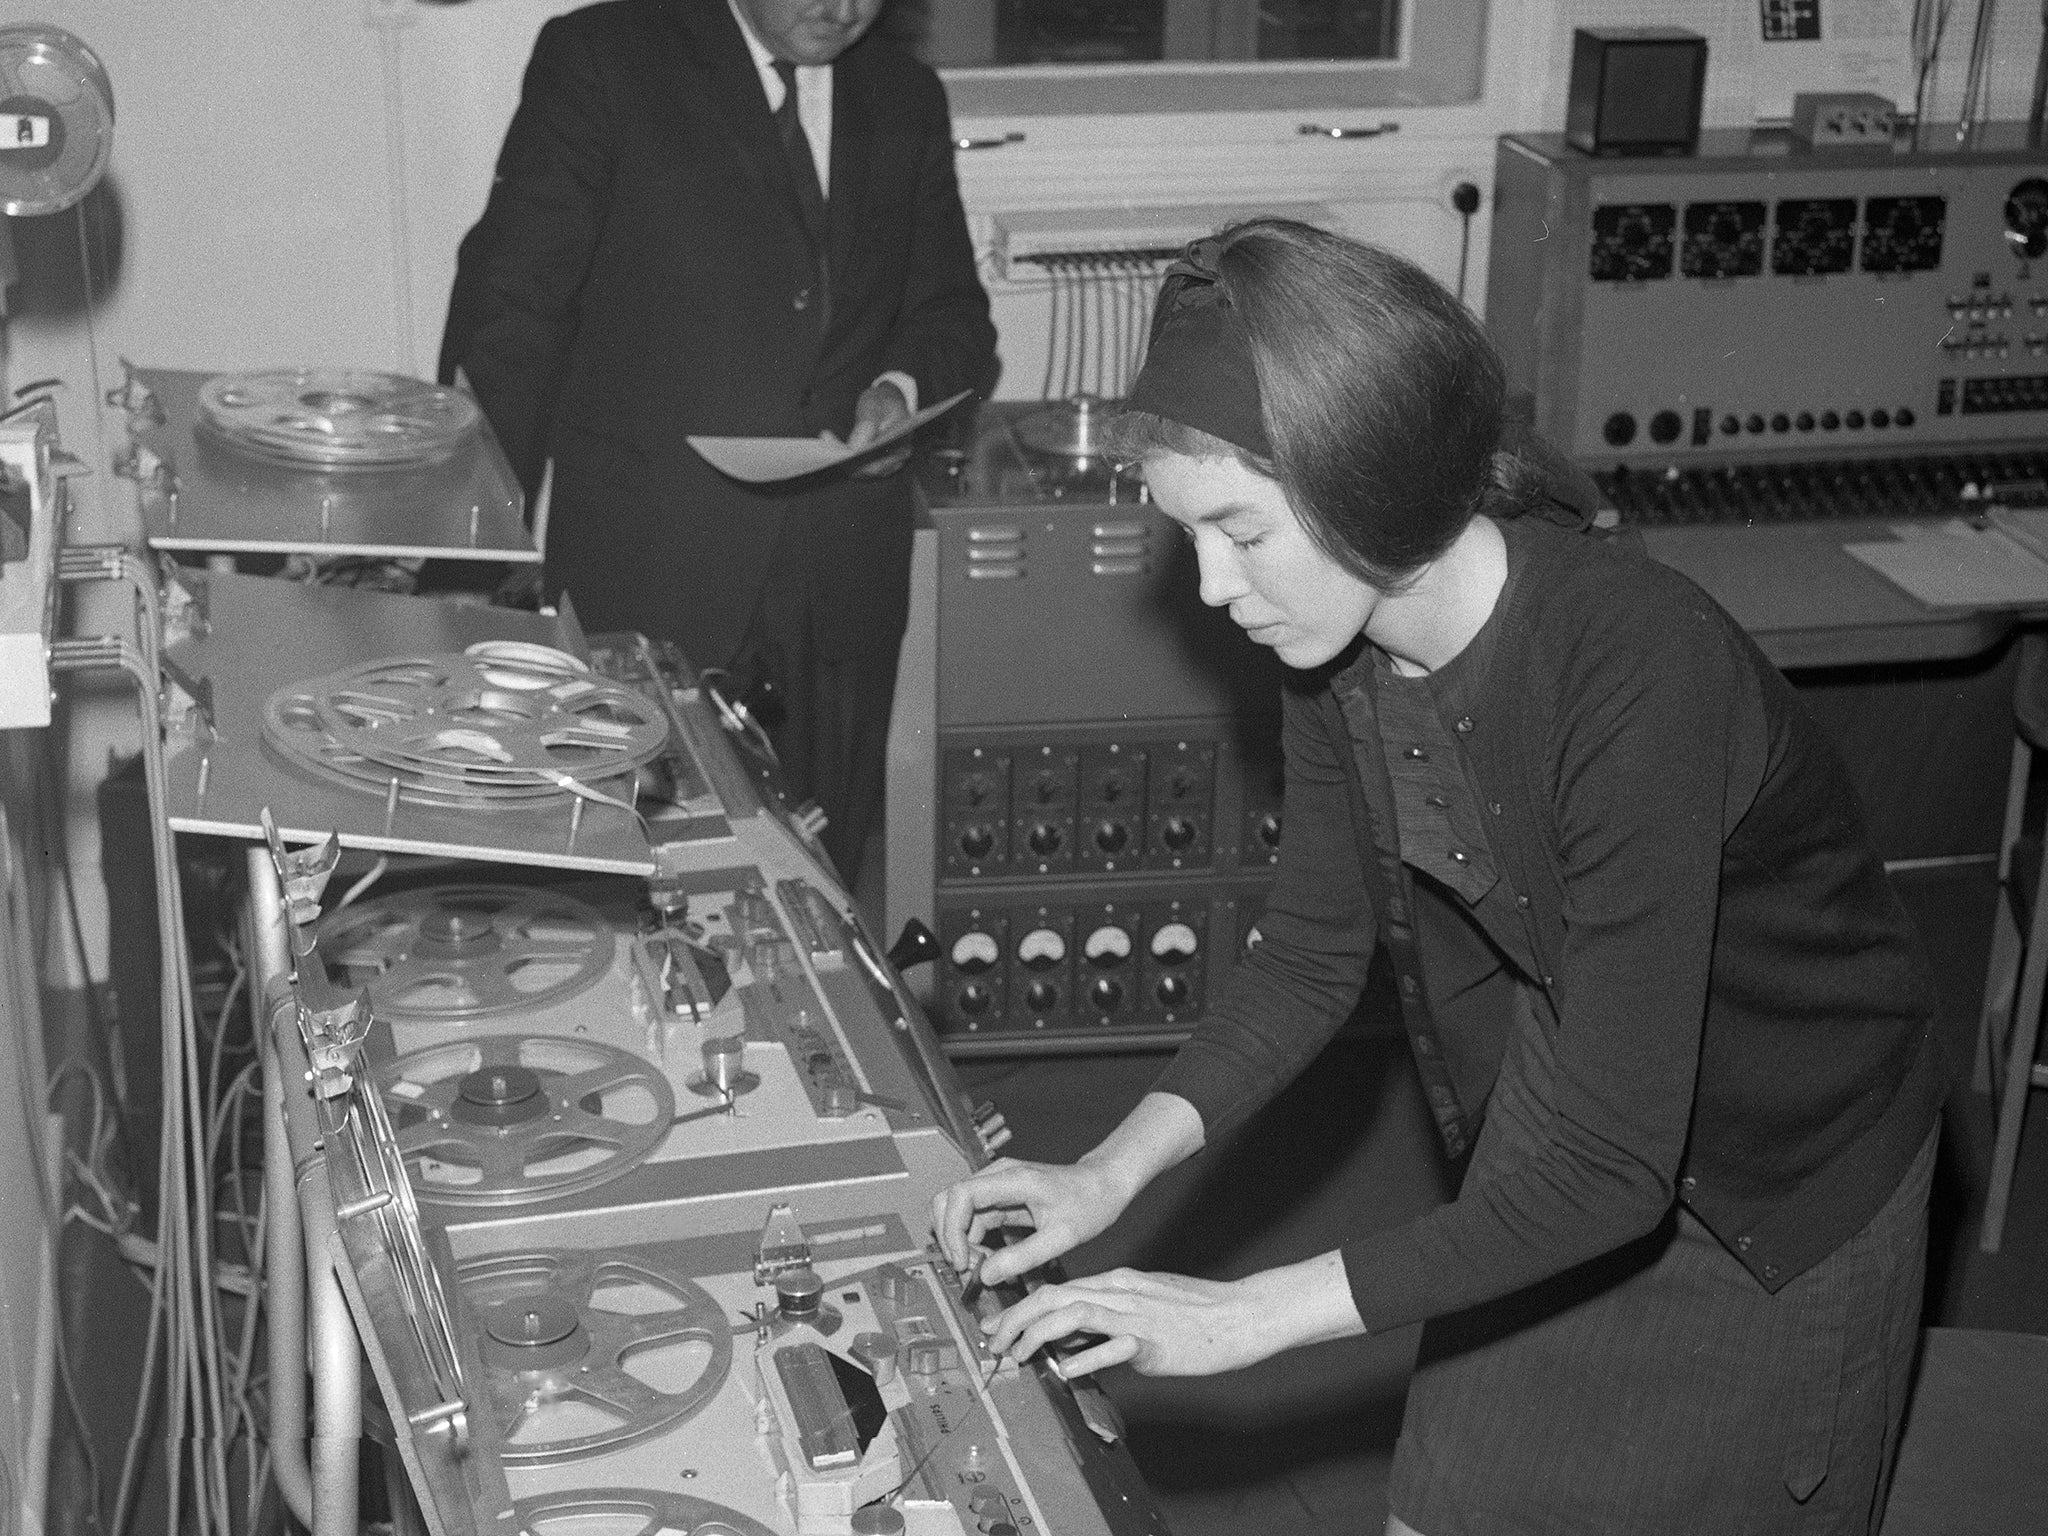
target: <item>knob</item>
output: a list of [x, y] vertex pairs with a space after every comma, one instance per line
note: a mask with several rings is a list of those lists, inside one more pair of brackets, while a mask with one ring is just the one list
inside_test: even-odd
[[988, 1011], [993, 1001], [990, 991], [978, 983], [970, 983], [961, 988], [956, 997], [956, 1003], [960, 1013], [971, 1016], [979, 1015]]
[[1034, 778], [1032, 789], [1033, 799], [1040, 804], [1050, 804], [1059, 798], [1060, 786], [1058, 779], [1051, 774], [1041, 773]]
[[1795, 425], [1800, 432], [1811, 432], [1816, 425], [1814, 416], [1809, 412], [1799, 412], [1795, 420]]
[[1067, 957], [1066, 939], [1056, 929], [1041, 927], [1030, 931], [1019, 943], [1017, 952], [1019, 960], [1032, 970], [1044, 970], [1058, 964]]
[[895, 1337], [890, 1333], [870, 1331], [857, 1334], [851, 1341], [850, 1349], [855, 1359], [866, 1367], [878, 1385], [886, 1385], [896, 1376], [898, 1345]]
[[1819, 419], [1821, 428], [1826, 431], [1835, 431], [1841, 426], [1841, 417], [1835, 412], [1830, 410], [1822, 413]]
[[786, 1319], [807, 1321], [816, 1318], [822, 1309], [823, 1282], [815, 1271], [806, 1267], [785, 1271], [775, 1279], [778, 1312]]
[[1149, 944], [1150, 952], [1156, 958], [1170, 964], [1182, 962], [1192, 957], [1199, 947], [1199, 939], [1194, 929], [1185, 922], [1174, 921], [1164, 924], [1153, 933]]
[[1745, 430], [1751, 434], [1761, 434], [1765, 429], [1766, 423], [1761, 414], [1752, 413], [1746, 417], [1744, 424]]
[[1056, 983], [1045, 980], [1035, 980], [1027, 987], [1025, 996], [1028, 1008], [1034, 1013], [1043, 1014], [1056, 1011], [1060, 1003], [1060, 989]]
[[1120, 1006], [1123, 998], [1123, 988], [1120, 982], [1113, 978], [1105, 976], [1096, 979], [1089, 988], [1089, 999], [1100, 1012], [1112, 1012]]
[[1659, 444], [1668, 444], [1676, 440], [1682, 431], [1682, 421], [1678, 413], [1668, 409], [1657, 412], [1650, 421], [1649, 433], [1653, 441]]
[[1787, 414], [1781, 412], [1773, 415], [1770, 420], [1770, 428], [1775, 433], [1783, 433], [1789, 431], [1791, 426], [1791, 420]]
[[1126, 791], [1126, 784], [1121, 774], [1113, 772], [1103, 775], [1098, 785], [1098, 796], [1102, 802], [1112, 804], [1121, 799]]
[[1870, 413], [1870, 423], [1872, 427], [1880, 429], [1888, 427], [1891, 419], [1888, 411], [1880, 407]]
[[1909, 428], [1915, 424], [1915, 414], [1909, 407], [1901, 407], [1893, 415], [1894, 424], [1901, 428]]
[[1130, 934], [1124, 928], [1111, 924], [1106, 924], [1092, 931], [1083, 942], [1083, 956], [1093, 965], [1104, 968], [1120, 963], [1130, 956], [1133, 947]]
[[1282, 826], [1281, 814], [1275, 812], [1267, 812], [1260, 817], [1256, 827], [1255, 835], [1260, 843], [1270, 849], [1277, 849], [1281, 844]]
[[1000, 959], [1000, 949], [994, 937], [985, 931], [973, 930], [958, 937], [952, 946], [951, 959], [955, 968], [966, 974], [973, 975], [986, 971]]
[[1057, 852], [1063, 844], [1063, 833], [1058, 826], [1047, 823], [1038, 823], [1031, 829], [1027, 839], [1030, 849], [1042, 856], [1049, 856]]
[[1184, 766], [1174, 770], [1168, 781], [1168, 796], [1173, 799], [1184, 799], [1192, 794], [1196, 786], [1196, 776]]
[[1865, 424], [1864, 414], [1858, 410], [1849, 410], [1844, 417], [1845, 425], [1852, 430], [1861, 430]]
[[1155, 987], [1155, 994], [1162, 1005], [1176, 1007], [1188, 1001], [1192, 989], [1186, 978], [1178, 974], [1169, 974], [1159, 978]]
[[962, 799], [970, 806], [978, 806], [986, 803], [993, 793], [995, 785], [993, 780], [986, 775], [977, 773], [970, 775], [961, 782]]
[[1632, 414], [1625, 412], [1616, 412], [1608, 417], [1602, 427], [1602, 435], [1607, 443], [1615, 447], [1623, 447], [1632, 442], [1636, 434], [1637, 424]]
[[1194, 823], [1182, 816], [1169, 819], [1163, 826], [1161, 834], [1162, 840], [1169, 849], [1182, 852], [1194, 843], [1198, 835], [1198, 830]]
[[1123, 822], [1105, 820], [1098, 824], [1094, 833], [1094, 843], [1104, 854], [1115, 854], [1124, 850], [1130, 839], [1129, 829]]
[[968, 828], [960, 834], [959, 843], [962, 852], [971, 859], [980, 859], [986, 857], [994, 850], [995, 838], [993, 830], [986, 825], [978, 824]]

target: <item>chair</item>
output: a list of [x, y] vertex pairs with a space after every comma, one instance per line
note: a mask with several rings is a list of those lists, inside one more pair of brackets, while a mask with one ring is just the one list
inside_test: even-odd
[[2015, 697], [2015, 734], [1998, 866], [2000, 890], [1987, 972], [1975, 1070], [1976, 1087], [1992, 1096], [1995, 1137], [1980, 1247], [1987, 1253], [1997, 1253], [2001, 1244], [2030, 1089], [2048, 1087], [2048, 1067], [2036, 1061], [2048, 967], [2048, 900], [2041, 900], [2048, 878], [2048, 836], [2038, 841], [2022, 836], [2028, 786], [2036, 751], [2048, 751], [2048, 637], [2036, 631], [2022, 638]]

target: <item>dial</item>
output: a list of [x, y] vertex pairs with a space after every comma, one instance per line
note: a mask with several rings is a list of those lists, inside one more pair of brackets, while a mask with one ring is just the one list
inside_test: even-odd
[[1067, 954], [1066, 940], [1058, 931], [1047, 927], [1039, 927], [1026, 934], [1018, 946], [1018, 959], [1030, 969], [1039, 970], [1051, 968], [1065, 959]]
[[1000, 950], [995, 938], [985, 931], [975, 930], [961, 935], [955, 941], [950, 952], [951, 962], [956, 969], [966, 974], [978, 974], [991, 968], [1000, 959]]
[[1946, 211], [1946, 198], [1932, 197], [1872, 197], [1866, 202], [1860, 266], [1867, 273], [1899, 273], [1936, 270], [1940, 267]]
[[1093, 965], [1107, 968], [1128, 959], [1133, 949], [1132, 938], [1127, 930], [1114, 924], [1106, 924], [1097, 928], [1088, 935], [1083, 944], [1083, 955]]
[[2005, 237], [2016, 257], [2027, 260], [2039, 258], [2048, 250], [2048, 179], [2029, 178], [2018, 183], [2011, 189], [2004, 207]]
[[1172, 921], [1162, 925], [1150, 936], [1149, 949], [1154, 957], [1166, 963], [1180, 963], [1192, 957], [1199, 948], [1199, 939], [1194, 929], [1186, 922]]

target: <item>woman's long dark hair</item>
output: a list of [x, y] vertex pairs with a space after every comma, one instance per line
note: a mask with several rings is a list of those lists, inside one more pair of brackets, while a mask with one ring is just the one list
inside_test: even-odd
[[1331, 558], [1381, 590], [1393, 590], [1445, 551], [1489, 499], [1509, 500], [1521, 491], [1522, 467], [1514, 454], [1500, 454], [1506, 389], [1501, 362], [1476, 318], [1427, 273], [1397, 255], [1298, 222], [1258, 218], [1223, 230], [1212, 256], [1220, 287], [1243, 323], [1259, 385], [1263, 422], [1274, 453], [1270, 463], [1161, 417], [1125, 416], [1111, 438], [1115, 451], [1136, 459], [1154, 451], [1230, 455], [1280, 483], [1307, 531]]

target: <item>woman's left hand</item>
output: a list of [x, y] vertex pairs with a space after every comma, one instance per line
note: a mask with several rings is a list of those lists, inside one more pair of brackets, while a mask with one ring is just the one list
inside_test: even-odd
[[1341, 1258], [1335, 1252], [1304, 1263], [1226, 1282], [1124, 1269], [1038, 1289], [991, 1321], [990, 1348], [1023, 1361], [1042, 1347], [1080, 1334], [1101, 1340], [1059, 1358], [1059, 1369], [1070, 1378], [1127, 1362], [1146, 1375], [1207, 1375], [1244, 1367], [1293, 1346], [1363, 1331], [1345, 1281]]

